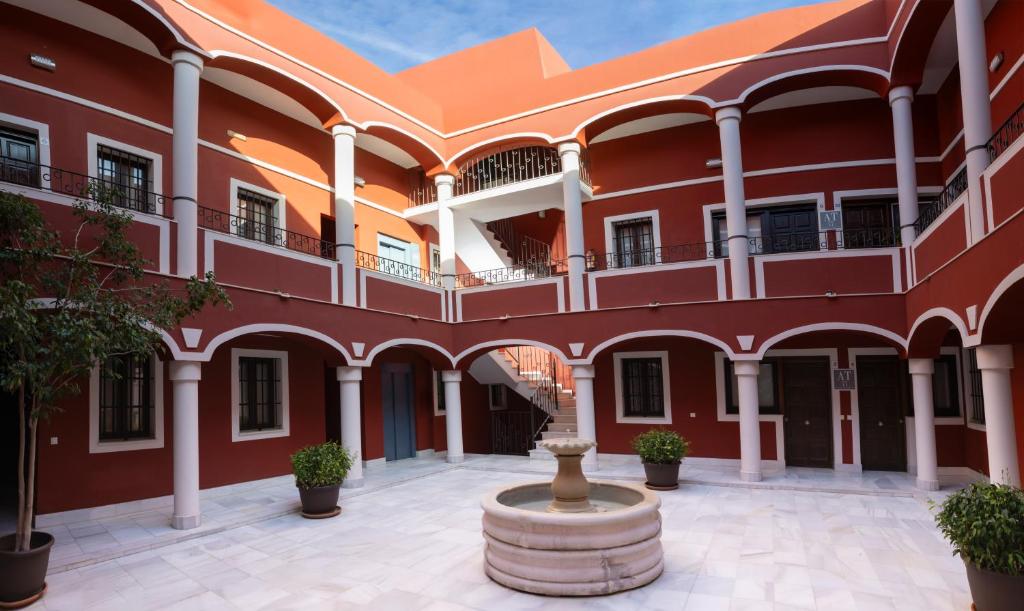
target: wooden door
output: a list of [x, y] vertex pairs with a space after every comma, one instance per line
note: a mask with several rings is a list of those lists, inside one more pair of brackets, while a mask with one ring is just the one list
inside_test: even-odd
[[899, 231], [894, 223], [894, 204], [887, 202], [870, 202], [866, 203], [851, 203], [843, 205], [843, 248], [862, 248], [894, 246]]
[[[769, 244], [765, 251], [772, 253], [818, 250], [820, 245], [817, 227], [817, 212], [815, 207], [810, 206], [780, 210], [773, 210], [768, 213], [768, 223], [767, 232]], [[763, 226], [762, 233], [766, 232]]]
[[905, 378], [900, 360], [895, 356], [857, 356], [857, 385], [862, 469], [867, 470], [881, 470], [906, 471], [906, 436], [904, 423], [905, 405]]
[[830, 365], [827, 357], [789, 357], [780, 359], [782, 385], [781, 402], [784, 415], [785, 459], [788, 466], [833, 467], [832, 404], [830, 386]]
[[381, 401], [383, 416], [385, 458], [389, 461], [415, 457], [416, 452], [415, 435], [415, 415], [412, 364], [383, 364], [382, 369]]

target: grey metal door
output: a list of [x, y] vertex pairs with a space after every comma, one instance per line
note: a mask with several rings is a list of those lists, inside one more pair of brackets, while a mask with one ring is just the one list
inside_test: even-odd
[[413, 386], [413, 372], [411, 364], [383, 364], [382, 369], [382, 387], [381, 398], [383, 418], [385, 457], [388, 461], [414, 457], [416, 452], [415, 435], [415, 414]]

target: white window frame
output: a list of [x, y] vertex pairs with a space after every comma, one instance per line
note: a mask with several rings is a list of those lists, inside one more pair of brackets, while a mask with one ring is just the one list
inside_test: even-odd
[[[38, 164], [45, 166], [51, 166], [51, 152], [49, 128], [48, 124], [18, 116], [4, 113], [0, 113], [0, 123], [8, 127], [28, 131], [33, 131], [36, 133], [38, 142]], [[49, 189], [51, 182], [40, 175], [40, 186], [44, 189]]]
[[432, 398], [434, 415], [437, 417], [446, 415], [446, 410], [441, 409], [438, 401], [439, 391], [438, 385], [441, 384], [440, 392], [444, 393], [443, 382], [439, 382], [442, 374], [437, 370], [431, 370], [432, 378], [432, 387], [433, 393]]
[[[151, 165], [153, 193], [162, 197], [163, 177], [163, 158], [161, 154], [126, 143], [115, 140], [89, 132], [87, 136], [87, 153], [88, 175], [92, 177], [98, 177], [97, 147], [102, 145], [144, 158], [149, 159]], [[155, 203], [156, 214], [163, 214], [163, 203], [158, 199]]]
[[[616, 415], [616, 423], [633, 424], [672, 424], [672, 414], [671, 405], [669, 360], [668, 351], [637, 351], [635, 352], [618, 352], [613, 354]], [[623, 386], [622, 381], [622, 360], [634, 358], [661, 358], [663, 393], [664, 416], [660, 418], [646, 417], [624, 417], [624, 407], [622, 395]]]
[[964, 353], [971, 348], [962, 346], [959, 350], [961, 392], [963, 401], [961, 410], [962, 412], [963, 423], [970, 429], [985, 432], [987, 431], [987, 423], [979, 423], [973, 419], [973, 404], [968, 387], [970, 383], [970, 371], [969, 360]]
[[406, 260], [400, 262], [419, 269], [420, 265], [419, 249], [417, 245], [412, 242], [405, 240], [380, 232], [377, 232], [377, 253], [379, 257], [384, 258], [381, 254], [381, 245], [390, 242], [395, 247], [403, 246], [406, 253]]
[[163, 361], [154, 353], [151, 359], [153, 382], [154, 403], [153, 424], [153, 437], [146, 439], [118, 440], [100, 440], [99, 435], [100, 387], [100, 363], [95, 364], [91, 369], [89, 383], [89, 454], [156, 449], [164, 447], [164, 368]]
[[[232, 348], [231, 353], [231, 422], [232, 442], [237, 442], [284, 437], [290, 436], [289, 403], [289, 383], [288, 352], [276, 350]], [[240, 416], [239, 412], [240, 386], [239, 374], [240, 370], [239, 361], [240, 357], [272, 358], [280, 360], [281, 382], [281, 408], [280, 420], [281, 424], [279, 428], [259, 431], [243, 432], [239, 429]]]
[[[240, 188], [257, 193], [276, 200], [272, 214], [276, 222], [275, 228], [282, 231], [286, 230], [286, 196], [282, 193], [276, 192], [257, 185], [240, 180], [236, 178], [230, 178], [229, 185], [229, 190], [230, 214], [235, 217], [239, 216], [239, 201], [238, 192]], [[232, 234], [237, 234], [233, 229]]]
[[619, 222], [647, 218], [651, 218], [652, 228], [652, 233], [655, 253], [660, 253], [661, 244], [659, 209], [644, 211], [612, 216], [604, 217], [605, 246], [605, 250], [608, 255], [610, 260], [615, 260], [616, 250], [614, 236], [614, 223]]

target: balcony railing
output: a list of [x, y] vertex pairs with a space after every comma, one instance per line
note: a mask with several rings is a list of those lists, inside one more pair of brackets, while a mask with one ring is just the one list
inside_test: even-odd
[[455, 288], [459, 289], [547, 278], [566, 274], [568, 270], [567, 263], [563, 261], [549, 261], [523, 265], [515, 265], [510, 267], [459, 274], [455, 276]]
[[990, 160], [993, 161], [1012, 145], [1024, 132], [1024, 103], [1011, 114], [1011, 115], [994, 133], [992, 137], [987, 144]]
[[[556, 149], [542, 146], [530, 146], [496, 152], [471, 159], [459, 167], [453, 186], [453, 197], [457, 197], [560, 173], [562, 169], [560, 156]], [[438, 199], [435, 185], [427, 185], [410, 192], [408, 206], [412, 207], [432, 203]], [[589, 158], [585, 150], [580, 159], [580, 180], [590, 185]]]
[[382, 257], [361, 251], [355, 251], [356, 267], [375, 271], [413, 281], [438, 286], [442, 286], [442, 275], [438, 272], [432, 271], [414, 266], [410, 264]]
[[586, 267], [588, 271], [594, 271], [638, 267], [709, 259], [714, 257], [715, 253], [714, 243], [709, 242], [667, 246], [649, 249], [637, 250], [628, 250], [620, 252], [598, 254], [590, 252], [586, 255]]
[[967, 190], [968, 185], [966, 167], [956, 174], [946, 186], [935, 201], [922, 205], [918, 218], [914, 224], [916, 234], [920, 235], [931, 224], [955, 201]]
[[256, 222], [230, 213], [197, 205], [198, 215], [198, 225], [203, 228], [233, 235], [246, 239], [303, 253], [331, 259], [335, 259], [335, 247], [333, 243], [264, 223]]
[[94, 201], [107, 201], [114, 206], [134, 211], [169, 216], [169, 212], [164, 206], [164, 196], [147, 190], [42, 164], [0, 156], [0, 181], [17, 185], [42, 189], [63, 195]]

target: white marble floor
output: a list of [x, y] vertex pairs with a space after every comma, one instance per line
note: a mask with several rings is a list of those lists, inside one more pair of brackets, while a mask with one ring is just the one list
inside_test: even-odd
[[535, 474], [499, 470], [501, 459], [485, 464], [470, 460], [466, 468], [425, 470], [419, 476], [343, 498], [343, 514], [332, 520], [305, 520], [293, 513], [253, 521], [188, 540], [49, 575], [49, 592], [40, 606], [49, 609], [396, 609], [871, 609], [968, 609], [969, 599], [963, 567], [935, 530], [926, 501], [919, 496], [827, 492], [720, 485], [689, 484], [661, 495], [666, 572], [648, 587], [610, 597], [590, 599], [553, 599], [512, 592], [492, 583], [482, 573], [479, 496], [492, 487], [542, 478]]

